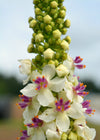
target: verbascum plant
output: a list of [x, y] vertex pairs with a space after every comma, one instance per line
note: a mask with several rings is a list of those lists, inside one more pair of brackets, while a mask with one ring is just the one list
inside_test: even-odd
[[21, 73], [27, 75], [27, 79], [22, 82], [26, 86], [20, 90], [21, 94], [18, 97], [22, 100], [17, 105], [25, 110], [23, 112], [24, 124], [26, 129], [22, 131], [22, 136], [16, 139], [23, 140], [29, 139], [32, 140], [94, 140], [96, 133], [95, 129], [87, 127], [86, 120], [85, 114], [92, 115], [95, 111], [90, 106], [90, 100], [84, 100], [84, 97], [89, 94], [85, 90], [87, 86], [79, 81], [79, 77], [75, 76], [74, 72], [76, 68], [81, 69], [87, 67], [81, 63], [83, 60], [79, 55], [74, 59], [70, 57], [68, 53], [70, 48], [69, 45], [71, 42], [71, 38], [68, 36], [62, 39], [60, 35], [66, 35], [67, 30], [70, 26], [70, 20], [64, 20], [66, 15], [66, 9], [63, 5], [63, 0], [35, 0], [33, 1], [35, 12], [35, 18], [30, 17], [28, 21], [29, 22], [29, 26], [33, 31], [31, 43], [28, 47], [28, 53], [35, 53], [35, 57], [31, 60], [27, 59], [23, 60], [19, 60], [20, 64], [19, 69]]

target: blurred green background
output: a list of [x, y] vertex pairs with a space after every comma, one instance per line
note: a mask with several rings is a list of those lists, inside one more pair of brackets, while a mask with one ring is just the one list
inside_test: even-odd
[[[12, 140], [16, 139], [19, 135], [20, 131], [22, 128], [22, 110], [20, 110], [15, 106], [18, 101], [18, 95], [20, 94], [19, 90], [23, 88], [22, 81], [25, 77], [24, 77], [19, 73], [18, 68], [19, 64], [17, 60], [20, 59], [30, 59], [34, 57], [34, 54], [27, 54], [27, 47], [31, 41], [32, 32], [29, 28], [28, 21], [28, 16], [34, 16], [34, 11], [32, 3], [32, 0], [20, 0], [15, 1], [13, 0], [0, 0], [0, 140]], [[91, 103], [92, 107], [96, 110], [95, 114], [91, 117], [87, 117], [88, 123], [90, 127], [94, 127], [97, 131], [97, 135], [95, 140], [100, 140], [100, 71], [99, 73], [100, 67], [100, 0], [86, 0], [82, 1], [78, 0], [68, 0], [70, 1], [65, 0], [64, 5], [66, 6], [67, 10], [66, 18], [71, 19], [71, 27], [68, 31], [67, 35], [70, 35], [72, 39], [72, 42], [70, 46], [70, 55], [74, 58], [79, 55], [84, 58], [83, 63], [87, 65], [87, 68], [83, 70], [76, 70], [75, 73], [78, 76], [80, 76], [80, 80], [86, 84], [87, 84], [87, 90], [91, 93], [85, 98], [91, 99]]]

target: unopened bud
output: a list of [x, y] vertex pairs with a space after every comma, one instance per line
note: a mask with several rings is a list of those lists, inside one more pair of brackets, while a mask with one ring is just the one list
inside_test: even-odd
[[36, 42], [40, 42], [44, 40], [44, 36], [40, 33], [35, 36], [35, 40]]
[[61, 18], [65, 18], [66, 14], [66, 11], [64, 10], [60, 10], [59, 15]]
[[52, 30], [52, 26], [51, 25], [47, 25], [45, 28], [46, 32], [50, 33]]
[[62, 64], [60, 64], [56, 69], [56, 71], [59, 77], [66, 76], [69, 72], [67, 68], [68, 67], [66, 67]]
[[61, 140], [67, 140], [67, 134], [63, 132], [61, 136]]
[[51, 23], [52, 18], [48, 15], [47, 14], [44, 18], [44, 23], [49, 24]]
[[65, 21], [61, 18], [57, 18], [56, 22], [59, 24], [61, 24]]
[[38, 8], [35, 9], [35, 14], [37, 15], [41, 15], [41, 10]]
[[51, 60], [47, 63], [50, 64], [56, 65], [54, 64], [56, 63], [52, 60]]
[[38, 51], [42, 53], [44, 50], [43, 46], [39, 45], [38, 50]]
[[61, 43], [61, 47], [65, 50], [69, 50], [69, 46], [68, 41], [67, 43], [64, 39]]
[[57, 8], [58, 4], [56, 1], [52, 1], [50, 4], [51, 8], [55, 8], [53, 9]]
[[67, 30], [68, 29], [64, 28], [62, 29], [61, 30], [62, 34], [65, 35], [67, 31]]
[[71, 24], [70, 20], [67, 19], [64, 23], [65, 27], [69, 28]]
[[70, 36], [66, 36], [65, 39], [70, 45], [71, 42], [71, 37]]
[[43, 17], [41, 16], [37, 16], [37, 20], [41, 22], [43, 21]]
[[49, 49], [45, 50], [43, 54], [44, 54], [44, 58], [47, 59], [52, 59], [54, 56], [54, 51], [52, 49], [48, 48]]
[[57, 28], [54, 32], [53, 30], [53, 36], [55, 39], [59, 39], [61, 37], [61, 33]]
[[29, 53], [33, 53], [34, 52], [34, 48], [33, 44], [30, 44], [27, 49], [27, 50]]
[[29, 17], [28, 20], [29, 24], [30, 22], [31, 21], [33, 20], [33, 17]]
[[34, 28], [37, 22], [34, 18], [32, 21], [31, 19], [29, 26], [31, 27], [29, 28]]
[[68, 137], [70, 140], [77, 140], [77, 134], [73, 132], [70, 132], [70, 133]]

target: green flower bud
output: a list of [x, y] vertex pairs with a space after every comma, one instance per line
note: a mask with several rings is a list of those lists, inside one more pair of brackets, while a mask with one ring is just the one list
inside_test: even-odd
[[35, 9], [35, 14], [37, 15], [41, 15], [41, 10], [38, 8]]
[[58, 16], [58, 13], [55, 13], [53, 17], [54, 17], [55, 20]]
[[35, 42], [40, 42], [44, 40], [44, 36], [40, 33], [36, 35], [35, 38]]
[[33, 4], [38, 4], [39, 2], [39, 0], [33, 0]]
[[68, 41], [67, 43], [64, 39], [61, 43], [61, 47], [65, 50], [69, 50], [69, 46]]
[[37, 20], [41, 22], [43, 21], [43, 17], [41, 16], [37, 16]]
[[30, 28], [34, 28], [37, 22], [34, 18], [32, 21], [31, 19], [29, 26]]
[[44, 23], [41, 23], [40, 26], [41, 29], [43, 30], [45, 26]]
[[57, 29], [53, 31], [53, 36], [55, 39], [59, 39], [61, 36], [61, 32]]
[[34, 44], [30, 44], [27, 49], [28, 53], [33, 53], [35, 50], [34, 46], [32, 45]]
[[71, 37], [70, 36], [66, 36], [65, 39], [70, 45], [71, 42]]
[[66, 7], [64, 6], [62, 6], [61, 9], [62, 10], [66, 11]]
[[59, 59], [61, 55], [60, 56], [60, 52], [58, 52], [55, 54], [55, 58], [58, 59]]
[[32, 62], [35, 66], [36, 64], [36, 63], [35, 59], [32, 59]]
[[51, 22], [51, 26], [54, 27], [55, 25], [55, 23], [53, 22]]
[[65, 21], [61, 18], [57, 18], [56, 22], [59, 24], [61, 24]]
[[47, 63], [50, 64], [56, 65], [54, 64], [56, 63], [52, 60], [51, 60]]
[[31, 21], [33, 20], [33, 17], [29, 17], [28, 20], [29, 24], [30, 22]]
[[63, 132], [61, 136], [61, 140], [67, 140], [67, 134]]
[[52, 45], [54, 41], [53, 37], [52, 39], [51, 37], [48, 41], [49, 44]]
[[53, 9], [57, 8], [58, 4], [56, 1], [52, 1], [50, 4], [51, 8], [55, 8]]
[[55, 15], [53, 14], [57, 13], [58, 10], [56, 9], [51, 9], [50, 14]]
[[73, 132], [70, 132], [69, 137], [68, 135], [69, 140], [77, 140], [77, 134]]
[[49, 3], [49, 0], [43, 0], [44, 3]]
[[38, 50], [41, 54], [44, 50], [44, 49], [42, 45], [40, 45], [38, 46]]
[[32, 45], [33, 44], [35, 44], [35, 39], [33, 37], [31, 40]]
[[65, 27], [69, 28], [71, 24], [70, 20], [67, 19], [67, 21], [66, 19], [64, 23]]
[[41, 61], [42, 59], [41, 55], [37, 55], [35, 58], [36, 61]]
[[57, 39], [59, 40], [56, 40], [56, 44], [59, 45], [61, 44], [61, 39]]
[[32, 35], [34, 39], [36, 35], [36, 34], [37, 33], [33, 33]]
[[42, 3], [39, 3], [38, 6], [41, 10], [43, 6], [42, 7]]
[[62, 59], [65, 60], [67, 59], [67, 53], [65, 53], [62, 55]]
[[44, 18], [44, 23], [49, 24], [51, 23], [52, 18], [48, 15], [47, 14]]
[[61, 18], [65, 18], [66, 14], [65, 10], [60, 10], [59, 15]]
[[49, 46], [49, 45], [46, 41], [44, 44], [45, 49], [46, 48], [50, 47]]
[[49, 5], [46, 9], [47, 12], [50, 12], [50, 7]]
[[65, 35], [67, 31], [67, 30], [68, 29], [64, 28], [62, 29], [61, 30], [62, 34]]
[[59, 63], [58, 60], [53, 61], [55, 62], [55, 66], [58, 66]]
[[45, 50], [43, 54], [45, 59], [52, 59], [53, 58], [55, 53], [52, 49], [48, 48], [49, 49]]
[[52, 31], [52, 26], [51, 25], [47, 25], [45, 28], [46, 32], [49, 33]]
[[59, 29], [63, 28], [63, 24], [59, 24]]

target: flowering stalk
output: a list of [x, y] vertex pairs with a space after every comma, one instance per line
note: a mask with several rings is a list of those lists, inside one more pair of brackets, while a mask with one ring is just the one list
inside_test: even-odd
[[74, 75], [75, 68], [82, 69], [86, 67], [86, 66], [80, 63], [84, 60], [79, 56], [74, 59], [71, 58], [68, 53], [69, 51], [69, 45], [71, 42], [71, 37], [67, 36], [61, 40], [61, 35], [66, 35], [67, 30], [70, 26], [70, 20], [66, 19], [65, 21], [64, 19], [66, 15], [66, 9], [63, 5], [63, 0], [33, 0], [35, 12], [35, 18], [31, 17], [29, 19], [29, 26], [33, 31], [31, 43], [27, 49], [29, 53], [36, 53], [35, 58], [32, 58], [32, 60], [27, 59], [18, 61], [22, 64], [18, 67], [21, 73], [27, 75], [27, 79], [22, 82], [26, 86], [19, 91], [22, 93], [19, 97], [22, 101], [17, 104], [19, 108], [24, 109], [23, 116], [24, 120], [24, 124], [27, 130], [23, 131], [22, 130], [23, 136], [16, 138], [22, 140], [30, 139], [31, 140], [94, 140], [95, 136], [95, 129], [89, 128], [86, 124], [86, 119], [84, 115], [85, 113], [89, 115], [93, 115], [95, 111], [90, 106], [90, 101], [84, 101], [84, 97], [90, 92], [85, 91], [86, 85], [80, 82], [78, 77]]

